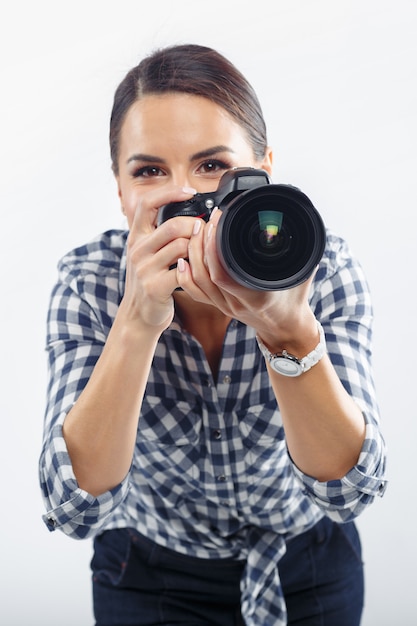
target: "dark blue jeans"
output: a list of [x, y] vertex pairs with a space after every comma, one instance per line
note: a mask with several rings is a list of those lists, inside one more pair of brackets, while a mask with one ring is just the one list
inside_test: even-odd
[[[95, 552], [92, 560], [94, 612], [97, 626], [244, 626], [240, 611], [240, 579], [244, 563], [230, 560], [204, 560], [182, 555], [154, 544], [130, 529], [107, 531], [95, 539]], [[364, 581], [359, 537], [354, 523], [338, 525], [325, 518], [312, 529], [288, 542], [286, 554], [278, 565], [288, 611], [288, 625], [293, 626], [359, 626], [363, 605]]]

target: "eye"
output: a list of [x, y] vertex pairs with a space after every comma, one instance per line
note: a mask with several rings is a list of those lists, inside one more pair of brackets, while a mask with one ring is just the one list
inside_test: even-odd
[[212, 159], [205, 161], [201, 164], [200, 164], [198, 169], [201, 173], [206, 174], [211, 174], [218, 175], [220, 171], [221, 173], [231, 168], [231, 164], [227, 163], [224, 161], [216, 159]]
[[155, 166], [148, 165], [135, 169], [132, 173], [133, 178], [138, 178], [142, 177], [145, 178], [149, 178], [156, 177], [164, 175], [164, 173], [159, 167]]

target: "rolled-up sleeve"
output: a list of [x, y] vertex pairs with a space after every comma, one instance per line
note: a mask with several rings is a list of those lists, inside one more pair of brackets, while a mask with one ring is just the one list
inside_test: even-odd
[[77, 539], [82, 539], [90, 537], [103, 525], [107, 518], [124, 499], [128, 490], [128, 477], [113, 489], [96, 497], [79, 488], [73, 472], [71, 462], [62, 433], [62, 423], [65, 417], [65, 413], [59, 416], [50, 432], [49, 440], [45, 444], [40, 467], [40, 482], [45, 504], [46, 510], [43, 520], [50, 531], [58, 529], [70, 536]]
[[87, 247], [79, 248], [63, 258], [59, 265], [59, 280], [52, 291], [47, 322], [48, 384], [43, 443], [39, 461], [39, 479], [46, 512], [43, 518], [49, 530], [59, 529], [68, 535], [80, 539], [94, 534], [125, 497], [128, 490], [128, 477], [110, 491], [95, 497], [78, 487], [62, 430], [65, 418], [86, 385], [103, 348], [119, 303], [120, 250], [113, 250], [110, 239], [103, 238]]
[[303, 486], [304, 492], [311, 499], [332, 519], [337, 522], [348, 522], [359, 516], [366, 507], [373, 502], [376, 496], [380, 497], [384, 494], [387, 484], [385, 476], [385, 462], [386, 456], [385, 443], [378, 430], [371, 424], [367, 424], [365, 438], [358, 462], [342, 479], [325, 482], [321, 482], [303, 473], [294, 464], [294, 470]]
[[386, 469], [387, 448], [380, 427], [380, 416], [372, 370], [372, 338], [373, 312], [368, 285], [361, 266], [352, 255], [345, 241], [328, 233], [328, 253], [317, 273], [311, 300], [311, 305], [325, 332], [328, 354], [343, 385], [362, 411], [365, 423], [365, 437], [357, 463], [342, 479], [322, 483], [304, 474], [294, 465], [294, 470], [305, 492], [329, 517], [339, 522], [346, 522], [356, 517], [378, 496], [382, 496], [387, 488]]

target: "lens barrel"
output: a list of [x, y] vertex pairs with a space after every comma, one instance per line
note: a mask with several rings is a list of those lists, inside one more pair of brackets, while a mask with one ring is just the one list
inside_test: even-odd
[[290, 185], [278, 184], [269, 184], [242, 192], [230, 200], [220, 204], [222, 214], [217, 227], [217, 247], [220, 259], [225, 269], [232, 278], [242, 285], [259, 290], [285, 290], [296, 286], [309, 278], [323, 255], [326, 239], [325, 227], [320, 215], [306, 195], [297, 188]]

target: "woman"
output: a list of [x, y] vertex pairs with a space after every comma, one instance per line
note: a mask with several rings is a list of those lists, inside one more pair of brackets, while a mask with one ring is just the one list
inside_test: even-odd
[[[214, 210], [209, 221], [187, 216], [174, 217], [157, 226], [159, 207], [191, 199], [196, 192], [215, 191], [224, 172], [242, 166], [272, 171], [272, 156], [259, 103], [250, 85], [232, 64], [212, 49], [187, 44], [157, 51], [129, 72], [116, 91], [110, 126], [111, 157], [121, 205], [129, 226], [128, 232], [112, 230], [61, 259], [60, 274], [52, 295], [48, 321], [50, 381], [40, 473], [47, 510], [46, 524], [76, 538], [94, 537], [93, 578], [94, 611], [97, 625], [158, 624], [206, 625], [359, 624], [363, 598], [363, 577], [359, 542], [353, 519], [385, 489], [385, 450], [379, 426], [370, 365], [371, 306], [364, 275], [343, 241], [329, 232], [321, 264], [309, 279], [290, 289], [270, 291], [252, 289], [236, 283], [223, 268], [217, 253], [215, 232], [222, 212]], [[301, 359], [312, 354], [310, 369], [289, 378], [273, 369], [270, 356], [285, 351]]]

